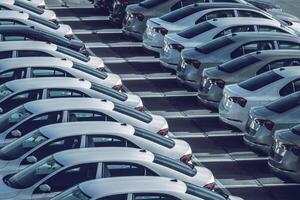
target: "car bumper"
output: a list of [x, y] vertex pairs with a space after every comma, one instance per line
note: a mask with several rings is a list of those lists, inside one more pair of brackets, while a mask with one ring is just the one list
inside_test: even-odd
[[269, 167], [272, 172], [278, 176], [278, 177], [283, 179], [284, 180], [290, 180], [298, 182], [300, 182], [300, 173], [282, 168], [281, 167], [280, 163], [277, 162], [271, 159], [269, 159], [268, 164]]
[[144, 36], [143, 38], [143, 47], [148, 50], [151, 51], [155, 51], [153, 52], [160, 53], [162, 51], [162, 47], [158, 46], [152, 46], [154, 45], [150, 43], [152, 42], [147, 39], [146, 40]]
[[219, 102], [214, 101], [210, 100], [204, 98], [198, 94], [197, 97], [197, 98], [200, 103], [213, 108], [214, 109], [218, 109], [219, 105]]
[[160, 59], [160, 64], [164, 67], [171, 69], [176, 70], [177, 66], [177, 64], [170, 63], [163, 61], [165, 60]]
[[179, 75], [180, 76], [176, 75], [178, 76], [176, 77], [178, 81], [182, 84], [186, 85], [196, 90], [198, 90], [199, 86], [199, 83], [197, 82], [187, 80], [183, 77]]
[[244, 131], [246, 123], [244, 122], [240, 119], [235, 119], [232, 117], [230, 112], [224, 107], [223, 102], [220, 102], [219, 105], [219, 119], [223, 122], [230, 125], [235, 127], [242, 131]]
[[271, 147], [267, 145], [263, 144], [260, 144], [253, 141], [248, 137], [250, 136], [245, 135], [243, 138], [245, 144], [251, 149], [257, 152], [258, 152], [268, 155], [271, 149]]
[[142, 41], [142, 33], [139, 32], [126, 29], [123, 27], [122, 32], [123, 34], [128, 36], [136, 38], [138, 41]]

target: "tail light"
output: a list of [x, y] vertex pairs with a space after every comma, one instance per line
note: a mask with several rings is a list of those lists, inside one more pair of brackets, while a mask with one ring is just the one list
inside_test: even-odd
[[229, 97], [229, 100], [240, 105], [241, 107], [245, 107], [247, 103], [247, 100], [242, 97]]
[[41, 4], [37, 6], [38, 8], [42, 9], [46, 9], [46, 5], [45, 4]]
[[255, 119], [255, 121], [258, 125], [263, 126], [269, 130], [272, 130], [274, 126], [274, 123], [273, 122], [269, 120], [259, 119]]
[[204, 188], [206, 188], [210, 190], [214, 190], [215, 186], [215, 183], [213, 182], [211, 183], [209, 183], [204, 186]]
[[220, 79], [210, 79], [210, 82], [215, 85], [216, 85], [220, 88], [223, 89], [225, 85], [225, 81], [224, 81]]
[[89, 54], [86, 48], [85, 47], [81, 47], [79, 50], [79, 52], [87, 56], [89, 56]]
[[160, 27], [155, 27], [154, 30], [155, 32], [160, 33], [163, 35], [166, 35], [168, 32], [168, 30], [164, 28]]
[[158, 133], [159, 134], [162, 136], [166, 136], [168, 134], [169, 130], [168, 128], [163, 128], [165, 129], [161, 129]]
[[131, 13], [132, 17], [133, 17], [139, 20], [139, 21], [143, 21], [144, 19], [144, 15], [140, 13]]
[[171, 44], [168, 46], [172, 49], [175, 49], [179, 51], [180, 53], [184, 48], [184, 46], [180, 44]]
[[192, 65], [197, 69], [199, 69], [200, 65], [201, 67], [201, 62], [197, 61], [199, 60], [185, 59], [184, 62], [190, 65]]
[[117, 91], [121, 91], [123, 86], [122, 84], [116, 84], [118, 85], [114, 85], [112, 88]]
[[186, 164], [190, 162], [192, 159], [192, 154], [188, 154], [183, 156], [180, 158], [180, 161]]
[[66, 38], [70, 40], [73, 39], [73, 34], [66, 34], [65, 37]]

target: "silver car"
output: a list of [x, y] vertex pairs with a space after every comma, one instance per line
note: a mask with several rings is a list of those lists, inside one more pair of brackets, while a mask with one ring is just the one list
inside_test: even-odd
[[[166, 137], [168, 133], [168, 124], [164, 117], [148, 114], [144, 112], [141, 112], [127, 106], [115, 103], [109, 101], [91, 98], [58, 98], [54, 99], [39, 100], [26, 103], [4, 114], [0, 118], [0, 145], [1, 147], [9, 143], [18, 138], [27, 134], [31, 131], [46, 125], [66, 122], [85, 121], [116, 121], [125, 123], [157, 133]], [[5, 88], [1, 88], [0, 94], [6, 92]]]
[[121, 92], [116, 91], [106, 86], [90, 82], [86, 80], [82, 79], [73, 78], [57, 77], [52, 77], [50, 78], [36, 78], [22, 79], [10, 81], [4, 84], [0, 85], [0, 88], [6, 88], [6, 92], [0, 96], [0, 114], [3, 114], [23, 104], [28, 102], [42, 99], [65, 98], [92, 98], [105, 99], [113, 102], [120, 103], [140, 111], [144, 110], [142, 101], [140, 97], [132, 94], [128, 94]]
[[193, 49], [183, 50], [181, 54], [181, 61], [177, 68], [177, 78], [179, 81], [196, 89], [198, 89], [201, 78], [202, 73], [204, 68], [214, 67], [238, 57], [247, 54], [254, 52], [263, 50], [286, 49], [300, 49], [300, 39], [292, 35], [282, 33], [248, 32], [250, 33], [245, 32], [243, 33], [236, 33], [218, 38], [211, 41], [202, 45], [198, 46]]
[[5, 42], [0, 42], [0, 59], [10, 58], [23, 57], [49, 57], [64, 58], [80, 64], [86, 65], [98, 70], [102, 71], [105, 67], [104, 63], [102, 59], [98, 57], [86, 55], [70, 49], [51, 43], [44, 42], [38, 41], [9, 41]]
[[70, 149], [100, 147], [115, 147], [142, 148], [151, 152], [161, 154], [174, 159], [179, 160], [185, 163], [190, 163], [192, 151], [188, 143], [182, 140], [172, 139], [167, 138], [143, 129], [134, 127], [130, 125], [117, 123], [118, 122], [71, 122], [69, 123], [62, 123], [45, 126], [33, 131], [9, 144], [0, 150], [0, 173], [3, 174], [14, 173], [48, 156], [58, 152]]
[[297, 34], [294, 31], [288, 28], [281, 27], [281, 24], [278, 22], [273, 20], [258, 18], [254, 20], [250, 17], [241, 17], [237, 18], [229, 17], [227, 18], [222, 18], [210, 20], [191, 27], [180, 32], [171, 34], [167, 34], [164, 38], [164, 44], [163, 48], [160, 53], [160, 62], [162, 66], [176, 70], [177, 65], [180, 61], [181, 54], [180, 54], [183, 49], [190, 49], [208, 42], [212, 40], [220, 37], [226, 35], [239, 32], [280, 32], [295, 35]]
[[52, 57], [20, 57], [18, 58], [1, 59], [0, 66], [0, 84], [6, 83], [6, 82], [19, 79], [31, 78], [60, 77], [68, 77], [79, 78], [84, 79], [88, 81], [106, 86], [118, 91], [122, 90], [122, 82], [119, 76], [115, 74], [102, 71], [92, 68], [89, 66], [70, 61], [70, 60]]
[[148, 151], [132, 148], [106, 147], [108, 148], [89, 148], [68, 150], [56, 153], [43, 159], [36, 163], [14, 174], [9, 174], [0, 176], [0, 195], [7, 200], [18, 199], [18, 200], [39, 199], [46, 200], [67, 189], [86, 181], [96, 179], [103, 179], [112, 177], [137, 176], [159, 176], [177, 179], [202, 187], [211, 182], [214, 182], [214, 177], [210, 170], [204, 167], [192, 167], [184, 164], [179, 161], [158, 154], [154, 154]]
[[289, 128], [299, 124], [300, 118], [300, 103], [300, 92], [298, 92], [281, 98], [265, 106], [254, 107], [250, 109], [248, 121], [246, 127], [246, 132], [244, 136], [244, 140], [247, 145], [254, 150], [258, 151], [260, 153], [269, 153], [273, 142], [273, 136], [275, 131], [277, 130]]
[[215, 192], [206, 190], [196, 185], [184, 182], [179, 180], [162, 177], [118, 177], [116, 178], [98, 179], [84, 182], [52, 198], [51, 200], [63, 200], [78, 199], [78, 197], [83, 200], [119, 200], [155, 199], [168, 200], [204, 200], [208, 199], [213, 200], [241, 200], [241, 198], [231, 196], [221, 195]]
[[271, 170], [281, 178], [285, 180], [300, 182], [299, 164], [300, 150], [300, 126], [298, 125], [289, 129], [285, 129], [276, 131], [273, 137], [274, 139], [272, 147], [269, 156], [268, 164]]
[[224, 63], [215, 67], [204, 69], [201, 77], [201, 81], [198, 92], [198, 97], [199, 101], [205, 104], [214, 108], [218, 108], [220, 102], [223, 96], [223, 88], [227, 85], [238, 83], [260, 74], [271, 70], [283, 67], [294, 66], [300, 66], [300, 50], [269, 50], [267, 51], [260, 51], [251, 53], [237, 58]]

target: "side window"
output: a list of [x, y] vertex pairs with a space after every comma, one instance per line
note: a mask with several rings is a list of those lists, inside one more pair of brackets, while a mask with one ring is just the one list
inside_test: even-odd
[[133, 147], [138, 148], [136, 145], [126, 139], [119, 137], [113, 136], [95, 135], [89, 135], [91, 136], [87, 136], [86, 141], [87, 139], [86, 146], [87, 147]]
[[50, 68], [32, 68], [31, 73], [31, 77], [36, 77], [34, 78], [39, 77], [73, 77], [70, 74], [64, 71], [58, 69]]
[[215, 36], [214, 39], [222, 36], [234, 33], [241, 32], [254, 32], [254, 26], [238, 26], [234, 27], [231, 27], [226, 29]]
[[8, 70], [1, 73], [0, 74], [0, 84], [2, 84], [12, 80], [21, 79], [22, 79], [26, 78], [27, 69], [25, 68], [20, 68], [18, 69]]
[[133, 196], [133, 200], [181, 200], [173, 196], [165, 194], [149, 193], [137, 193], [139, 194], [134, 194]]
[[[37, 160], [38, 161], [44, 158], [57, 152], [63, 151], [66, 150], [80, 148], [81, 136], [70, 137], [60, 138], [50, 142], [39, 148], [30, 154], [29, 156], [34, 156]], [[33, 164], [29, 162], [28, 162], [26, 158], [21, 162], [21, 165], [28, 164]]]
[[11, 51], [1, 51], [0, 54], [0, 59], [12, 58], [12, 56], [13, 52]]
[[291, 42], [287, 41], [278, 41], [278, 45], [279, 49], [292, 49], [299, 50], [300, 48], [300, 44], [298, 43]]
[[257, 75], [270, 70], [276, 69], [281, 67], [294, 66], [299, 66], [300, 64], [300, 59], [283, 59], [285, 60], [280, 60], [274, 61], [270, 63], [258, 70], [256, 74], [257, 74]]
[[26, 25], [22, 23], [14, 20], [3, 19], [1, 20], [0, 21], [0, 25]]
[[[47, 180], [43, 183], [41, 184], [46, 184], [50, 186], [51, 190], [51, 192], [54, 192], [63, 191], [78, 184], [86, 181], [95, 179], [96, 178], [97, 168], [98, 163], [92, 163], [88, 164], [84, 164], [71, 167], [60, 172], [56, 174]], [[43, 193], [41, 190], [40, 192], [38, 188], [33, 192], [36, 193]]]
[[183, 1], [178, 1], [178, 2], [174, 4], [171, 8], [171, 11], [177, 10], [178, 9], [182, 7], [183, 7], [182, 2]]
[[53, 57], [53, 56], [47, 53], [39, 51], [29, 50], [21, 50], [17, 51], [17, 57]]
[[16, 138], [20, 137], [20, 136], [16, 136], [12, 133], [15, 131], [21, 132], [20, 133], [21, 137], [22, 136], [25, 135], [31, 131], [39, 128], [43, 126], [44, 126], [56, 123], [61, 123], [62, 121], [63, 113], [61, 112], [52, 112], [48, 113], [44, 113], [33, 117], [34, 118], [29, 119], [21, 124], [17, 127], [13, 131], [7, 135], [7, 138]]
[[286, 96], [292, 93], [294, 93], [300, 91], [300, 79], [296, 79], [298, 80], [295, 80], [291, 82], [284, 87], [279, 91], [280, 96]]
[[93, 111], [69, 111], [69, 114], [68, 119], [70, 122], [81, 121], [115, 121], [110, 117], [102, 113], [97, 112]]
[[125, 163], [118, 162], [120, 163], [104, 163], [103, 166], [102, 177], [104, 178], [113, 177], [132, 176], [158, 176], [154, 172], [148, 169], [143, 166], [137, 164], [131, 163]]
[[88, 97], [87, 95], [79, 91], [68, 89], [48, 89], [48, 98], [54, 98], [71, 97]]
[[26, 37], [17, 35], [6, 35], [3, 37], [3, 41], [22, 41], [26, 40]]
[[118, 195], [114, 195], [101, 198], [97, 199], [98, 200], [127, 200], [127, 196], [129, 195], [125, 194], [120, 194]]
[[233, 10], [222, 10], [220, 11], [214, 11], [207, 14], [202, 17], [196, 21], [196, 24], [212, 19], [218, 18], [233, 17], [235, 16]]
[[234, 58], [257, 51], [264, 50], [269, 50], [274, 49], [274, 45], [272, 41], [261, 41], [257, 42], [252, 42], [244, 45], [238, 48], [234, 51], [232, 52], [231, 57]]
[[[191, 4], [195, 3], [195, 0], [182, 0], [181, 3], [182, 1], [182, 5], [183, 7]], [[205, 2], [207, 2], [208, 4], [209, 0], [197, 0], [198, 3]]]
[[238, 16], [241, 17], [249, 17], [260, 18], [264, 18], [269, 19], [269, 18], [257, 12], [246, 10], [238, 10], [237, 13], [238, 11]]
[[27, 102], [28, 102], [36, 100], [42, 99], [42, 96], [43, 90], [39, 89], [41, 90], [32, 90], [23, 92], [16, 94], [0, 103], [0, 107], [2, 108], [4, 112], [6, 112], [14, 108]]
[[258, 26], [258, 32], [276, 32], [285, 33], [289, 33], [281, 29], [275, 27], [269, 26]]

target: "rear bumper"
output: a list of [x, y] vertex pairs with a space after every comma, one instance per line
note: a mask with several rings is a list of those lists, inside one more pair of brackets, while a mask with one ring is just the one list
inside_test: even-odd
[[300, 173], [294, 172], [296, 171], [291, 171], [280, 167], [280, 163], [278, 163], [275, 161], [271, 159], [268, 160], [268, 165], [271, 171], [275, 174], [280, 178], [284, 180], [299, 182], [300, 182]]
[[249, 136], [248, 138], [246, 134], [243, 138], [245, 144], [251, 149], [257, 152], [267, 155], [270, 153], [271, 149], [271, 147], [270, 146], [257, 143], [254, 142], [249, 139]]

